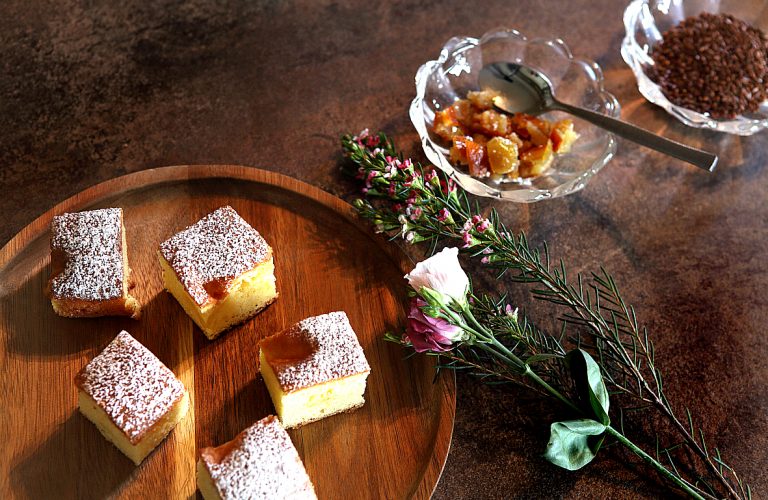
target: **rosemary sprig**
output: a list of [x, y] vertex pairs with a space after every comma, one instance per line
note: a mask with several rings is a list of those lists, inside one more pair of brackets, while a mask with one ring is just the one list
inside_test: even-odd
[[[647, 330], [639, 325], [633, 307], [624, 301], [612, 276], [604, 269], [585, 278], [580, 274], [569, 280], [564, 262], [552, 263], [546, 243], [540, 250], [531, 246], [524, 234], [514, 234], [507, 229], [493, 209], [486, 217], [448, 177], [399, 156], [392, 141], [383, 132], [373, 136], [365, 131], [357, 136], [347, 135], [342, 138], [342, 146], [349, 161], [348, 171], [363, 183], [364, 198], [354, 202], [359, 214], [373, 223], [378, 230], [411, 243], [429, 242], [432, 251], [441, 243], [460, 240], [466, 253], [488, 265], [515, 282], [531, 284], [533, 297], [564, 308], [563, 323], [576, 331], [571, 341], [594, 355], [611, 390], [635, 400], [634, 407], [652, 406], [663, 416], [681, 439], [680, 446], [691, 451], [706, 468], [708, 477], [684, 479], [671, 461], [670, 448], [664, 451], [675, 474], [689, 484], [720, 484], [712, 494], [695, 487], [706, 499], [717, 495], [740, 499], [752, 498], [750, 488], [722, 458], [718, 448], [707, 448], [702, 430], [696, 429], [686, 407], [687, 419], [681, 421], [664, 392], [664, 380], [655, 360], [655, 348]], [[521, 337], [527, 340], [513, 340], [511, 331], [509, 342], [530, 342], [522, 346], [534, 355], [537, 350], [549, 353], [564, 352], [563, 339], [550, 336], [531, 328], [531, 332]], [[485, 321], [499, 321], [498, 307], [504, 300], [494, 301], [488, 297], [475, 297], [478, 302], [478, 311], [487, 310]], [[467, 359], [449, 359], [449, 363], [486, 365], [482, 353], [467, 354]], [[544, 363], [542, 376], [558, 381], [557, 363]]]

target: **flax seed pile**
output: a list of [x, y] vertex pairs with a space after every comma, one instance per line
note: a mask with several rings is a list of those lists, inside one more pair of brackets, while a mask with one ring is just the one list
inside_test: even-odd
[[664, 33], [662, 43], [651, 53], [656, 66], [650, 75], [661, 87], [667, 98], [673, 103], [711, 116], [717, 119], [728, 119], [744, 113], [755, 112], [768, 95], [768, 39], [762, 31], [730, 15], [702, 13], [698, 16], [687, 18], [677, 26]]

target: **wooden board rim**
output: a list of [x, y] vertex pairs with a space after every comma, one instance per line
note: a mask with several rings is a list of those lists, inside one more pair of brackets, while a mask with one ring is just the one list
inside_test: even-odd
[[[194, 164], [157, 167], [127, 174], [101, 182], [87, 188], [60, 202], [25, 226], [0, 249], [0, 272], [18, 255], [16, 251], [38, 238], [49, 229], [53, 217], [60, 213], [85, 209], [102, 198], [120, 192], [126, 192], [154, 185], [192, 180], [217, 179], [229, 179], [260, 183], [297, 193], [319, 203], [340, 215], [370, 238], [397, 263], [403, 273], [407, 273], [413, 265], [413, 261], [391, 242], [372, 231], [370, 227], [362, 222], [350, 204], [317, 187], [280, 173], [242, 165], [222, 164]], [[455, 374], [451, 373], [444, 382], [445, 392], [443, 399], [448, 403], [441, 406], [442, 410], [435, 436], [434, 454], [426, 464], [419, 484], [414, 492], [414, 498], [421, 492], [434, 492], [445, 465], [452, 438], [456, 406]]]

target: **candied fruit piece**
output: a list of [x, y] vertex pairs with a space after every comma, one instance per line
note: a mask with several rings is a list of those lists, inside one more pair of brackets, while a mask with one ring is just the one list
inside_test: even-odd
[[489, 175], [488, 163], [488, 159], [485, 146], [472, 141], [466, 141], [466, 150], [468, 162], [468, 167], [470, 175], [477, 177], [485, 177]]
[[510, 132], [509, 119], [507, 115], [501, 114], [493, 110], [485, 110], [477, 118], [475, 124], [479, 131], [487, 135], [494, 136], [505, 136]]
[[482, 134], [477, 133], [472, 135], [472, 140], [479, 144], [485, 145], [489, 140], [490, 139], [486, 136]]
[[479, 91], [469, 91], [466, 98], [475, 106], [481, 110], [489, 110], [494, 108], [493, 99], [499, 95], [497, 91], [489, 89], [485, 90]]
[[531, 119], [526, 122], [526, 129], [529, 133], [531, 142], [536, 146], [545, 146], [549, 138], [549, 128], [543, 120], [535, 119]]
[[480, 143], [476, 142], [470, 136], [457, 136], [453, 138], [453, 144], [449, 152], [449, 157], [452, 162], [468, 166], [469, 174], [476, 177], [485, 177], [489, 175], [489, 167], [487, 153], [484, 142]]
[[486, 145], [489, 164], [492, 174], [508, 174], [512, 175], [516, 174], [517, 168], [519, 164], [518, 147], [516, 143], [507, 138], [501, 137], [493, 137]]
[[527, 129], [528, 118], [530, 118], [530, 115], [526, 115], [522, 113], [516, 113], [509, 117], [511, 132], [517, 134], [521, 139], [526, 140], [530, 140], [530, 134]]
[[531, 120], [537, 127], [543, 132], [548, 135], [551, 133], [552, 125], [553, 127], [553, 122], [541, 118], [535, 117]]
[[462, 127], [466, 129], [471, 126], [474, 115], [474, 111], [471, 103], [465, 99], [460, 99], [453, 103], [451, 107], [453, 115]]
[[570, 151], [572, 145], [579, 136], [574, 129], [572, 120], [568, 119], [558, 121], [552, 128], [550, 138], [552, 141], [554, 153], [566, 153]]
[[452, 140], [452, 146], [449, 152], [449, 156], [451, 161], [455, 163], [459, 163], [464, 165], [468, 164], [467, 152], [466, 145], [467, 142], [471, 141], [471, 138], [464, 136], [455, 136]]
[[536, 146], [524, 152], [520, 153], [520, 162], [518, 170], [521, 177], [532, 177], [540, 175], [551, 165], [554, 157], [552, 142], [548, 140], [545, 145]]
[[455, 111], [453, 107], [452, 107], [436, 112], [433, 127], [433, 131], [440, 137], [445, 140], [450, 140], [457, 135], [465, 135], [464, 131], [461, 125], [455, 115]]
[[518, 149], [518, 151], [523, 148], [524, 142], [516, 133], [512, 132], [506, 136], [505, 137], [517, 145]]

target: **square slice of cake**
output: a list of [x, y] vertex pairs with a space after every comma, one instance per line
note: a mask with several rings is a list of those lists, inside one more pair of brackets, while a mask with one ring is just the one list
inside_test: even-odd
[[75, 213], [67, 213], [53, 217], [51, 244], [51, 275], [48, 285], [48, 290], [54, 311], [63, 317], [88, 317], [121, 315], [136, 318], [140, 315], [140, 306], [137, 300], [129, 294], [131, 271], [128, 265], [126, 240], [122, 208], [111, 208]]
[[349, 322], [346, 313], [339, 311], [305, 319], [284, 331], [262, 340], [260, 344], [260, 370], [282, 424], [287, 428], [296, 427], [337, 413], [354, 409], [363, 406], [366, 381], [370, 368], [358, 339]]
[[150, 351], [126, 332], [122, 330], [104, 350], [84, 367], [75, 378], [75, 383], [79, 390], [79, 409], [84, 416], [93, 422], [106, 439], [116, 446], [137, 465], [159, 444], [185, 415], [189, 406], [188, 393], [179, 379]]
[[275, 416], [268, 416], [249, 427], [231, 441], [214, 448], [203, 448], [197, 467], [197, 485], [205, 500], [266, 499], [316, 499], [314, 489], [301, 460], [287, 433]]
[[262, 236], [244, 220], [239, 215], [232, 207], [225, 206], [208, 215], [196, 223], [168, 239], [160, 246], [160, 263], [162, 268], [165, 287], [177, 300], [208, 338], [214, 339], [223, 331], [253, 316], [273, 302], [277, 297], [272, 250]]

